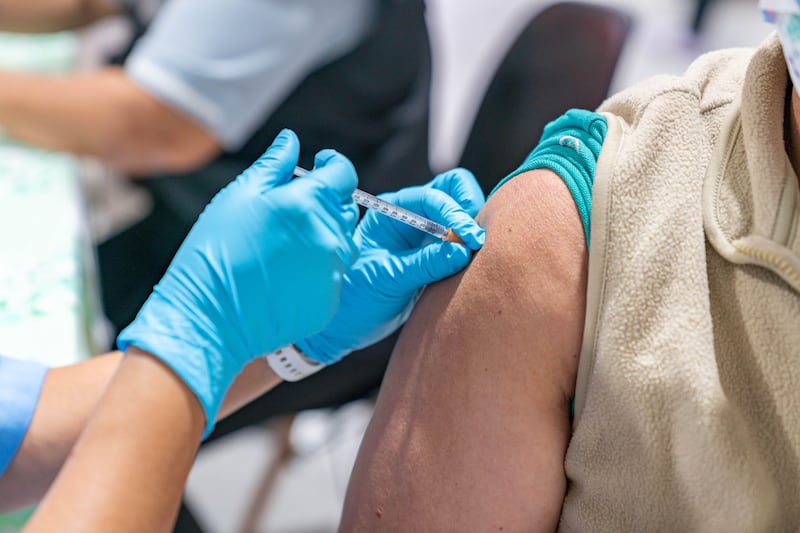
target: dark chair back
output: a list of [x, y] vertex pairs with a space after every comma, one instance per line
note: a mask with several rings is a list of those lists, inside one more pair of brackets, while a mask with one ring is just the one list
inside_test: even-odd
[[545, 125], [571, 108], [595, 109], [607, 96], [616, 65], [632, 23], [631, 16], [614, 8], [582, 3], [566, 2], [551, 5], [536, 14], [522, 31], [499, 64], [479, 107], [459, 163], [473, 172], [487, 194], [497, 181], [515, 169], [536, 144]]

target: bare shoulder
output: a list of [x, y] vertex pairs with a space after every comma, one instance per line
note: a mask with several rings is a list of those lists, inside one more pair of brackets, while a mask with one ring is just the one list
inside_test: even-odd
[[463, 272], [428, 287], [418, 302], [395, 347], [368, 431], [365, 435], [351, 479], [342, 520], [342, 531], [463, 530], [553, 531], [557, 523], [566, 487], [563, 461], [570, 434], [569, 403], [574, 389], [584, 318], [587, 253], [580, 217], [568, 189], [557, 175], [545, 169], [519, 175], [491, 196], [478, 218], [486, 230], [486, 243]]
[[[478, 217], [478, 221], [487, 230], [487, 245], [478, 256], [482, 258], [481, 263], [491, 263], [492, 268], [502, 268], [531, 273], [531, 277], [518, 275], [514, 277], [527, 286], [538, 282], [547, 281], [546, 285], [554, 288], [561, 283], [571, 285], [575, 282], [574, 275], [584, 268], [588, 255], [580, 217], [569, 190], [558, 175], [548, 169], [539, 169], [519, 175], [504, 185], [491, 197]], [[490, 265], [479, 264], [475, 267], [484, 268]]]
[[538, 169], [520, 175], [509, 181], [492, 195], [477, 219], [486, 230], [486, 243], [465, 272], [456, 278], [429, 289], [432, 299], [438, 292], [460, 316], [454, 319], [459, 323], [468, 322], [489, 338], [496, 338], [497, 349], [520, 349], [535, 342], [542, 357], [558, 358], [552, 362], [564, 368], [564, 393], [571, 395], [574, 391], [574, 378], [583, 330], [588, 252], [581, 219], [569, 190], [558, 175], [548, 169]]

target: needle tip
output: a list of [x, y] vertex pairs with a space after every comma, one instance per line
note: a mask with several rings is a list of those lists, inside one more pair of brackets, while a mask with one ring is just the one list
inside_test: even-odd
[[442, 239], [444, 241], [448, 242], [452, 242], [464, 244], [464, 242], [452, 229], [448, 228], [447, 233]]

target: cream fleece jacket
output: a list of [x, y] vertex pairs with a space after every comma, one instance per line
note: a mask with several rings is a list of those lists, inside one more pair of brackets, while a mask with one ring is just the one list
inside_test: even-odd
[[800, 246], [797, 180], [785, 152], [783, 137], [787, 73], [779, 42], [773, 35], [758, 49], [715, 52], [699, 58], [682, 77], [656, 77], [612, 97], [600, 107], [610, 126], [600, 154], [594, 183], [586, 324], [576, 392], [576, 416], [565, 465], [569, 483], [560, 526], [564, 531], [800, 531]]

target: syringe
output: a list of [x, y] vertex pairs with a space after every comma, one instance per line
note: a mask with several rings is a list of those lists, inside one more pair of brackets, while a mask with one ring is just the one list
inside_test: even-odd
[[[354, 201], [358, 204], [366, 208], [373, 209], [387, 216], [423, 231], [443, 240], [447, 241], [463, 243], [463, 240], [450, 229], [444, 226], [401, 207], [395, 205], [391, 203], [359, 189], [356, 188], [352, 196]], [[294, 170], [294, 175], [299, 177], [309, 173], [309, 171], [297, 165]]]

